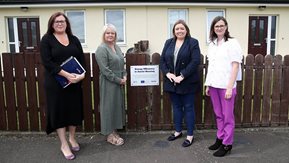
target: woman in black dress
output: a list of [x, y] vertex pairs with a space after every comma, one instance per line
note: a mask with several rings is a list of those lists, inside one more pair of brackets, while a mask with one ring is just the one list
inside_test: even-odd
[[[68, 18], [61, 12], [57, 12], [50, 17], [48, 24], [48, 30], [41, 40], [41, 53], [42, 63], [45, 68], [45, 83], [44, 83], [46, 94], [47, 103], [46, 114], [47, 123], [46, 129], [46, 133], [49, 134], [56, 130], [61, 143], [61, 150], [66, 159], [71, 160], [75, 158], [75, 155], [71, 151], [79, 151], [80, 147], [75, 138], [75, 134], [76, 126], [81, 125], [83, 120], [83, 113], [81, 80], [84, 78], [84, 74], [80, 75], [69, 73], [61, 69], [60, 64], [73, 55], [84, 67], [84, 56], [82, 47], [77, 37], [72, 35], [71, 28]], [[64, 88], [59, 84], [55, 77], [57, 74], [62, 76], [72, 83], [68, 87]], [[69, 133], [69, 142], [71, 146], [71, 150], [66, 139], [66, 127], [68, 127]]]

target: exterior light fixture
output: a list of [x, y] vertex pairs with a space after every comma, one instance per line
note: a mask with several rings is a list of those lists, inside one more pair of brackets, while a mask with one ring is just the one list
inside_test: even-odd
[[266, 9], [266, 6], [258, 6], [258, 9], [262, 11]]
[[26, 12], [27, 12], [29, 8], [27, 7], [20, 7], [21, 11]]

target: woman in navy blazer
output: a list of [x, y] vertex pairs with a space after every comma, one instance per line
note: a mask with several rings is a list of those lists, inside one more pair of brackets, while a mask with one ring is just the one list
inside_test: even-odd
[[163, 87], [164, 91], [169, 92], [173, 107], [173, 114], [174, 118], [175, 132], [168, 137], [168, 141], [172, 141], [182, 136], [182, 123], [184, 117], [187, 128], [187, 136], [185, 140], [182, 145], [183, 147], [187, 147], [192, 144], [194, 139], [193, 132], [195, 124], [194, 97], [197, 91], [200, 90], [200, 81], [198, 71], [198, 67], [200, 63], [200, 50], [198, 41], [190, 36], [190, 31], [186, 23], [182, 20], [178, 20], [174, 25], [173, 29], [173, 33], [174, 37], [170, 39], [166, 40], [162, 53], [160, 63], [160, 67], [162, 72], [164, 76]]

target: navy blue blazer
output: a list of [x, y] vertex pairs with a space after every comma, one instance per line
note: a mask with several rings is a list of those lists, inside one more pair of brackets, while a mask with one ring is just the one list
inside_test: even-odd
[[[178, 94], [185, 94], [195, 92], [200, 90], [200, 81], [199, 76], [198, 69], [200, 62], [200, 50], [198, 40], [191, 37], [187, 36], [184, 41], [178, 53], [175, 69], [174, 66], [174, 52], [177, 39], [173, 38], [166, 40], [164, 47], [162, 51], [160, 62], [160, 68], [164, 76], [163, 87], [164, 91], [177, 93]], [[175, 83], [170, 81], [166, 76], [168, 72], [172, 73], [178, 76], [181, 74], [184, 76], [184, 80], [179, 83]]]

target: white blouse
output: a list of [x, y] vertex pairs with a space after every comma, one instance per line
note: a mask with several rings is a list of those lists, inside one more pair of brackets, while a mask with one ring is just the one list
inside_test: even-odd
[[[232, 68], [232, 62], [236, 62], [241, 63], [242, 61], [242, 51], [240, 45], [236, 39], [233, 38], [229, 39], [225, 42], [223, 38], [221, 45], [217, 46], [217, 39], [209, 44], [208, 53], [207, 57], [209, 61], [208, 70], [205, 82], [206, 87], [207, 86], [211, 86], [217, 88], [226, 89], [228, 83], [230, 79]], [[241, 64], [239, 64], [239, 69], [237, 77], [237, 80], [241, 80], [242, 78], [241, 68]], [[233, 88], [237, 87], [236, 86], [236, 82], [235, 80]]]

